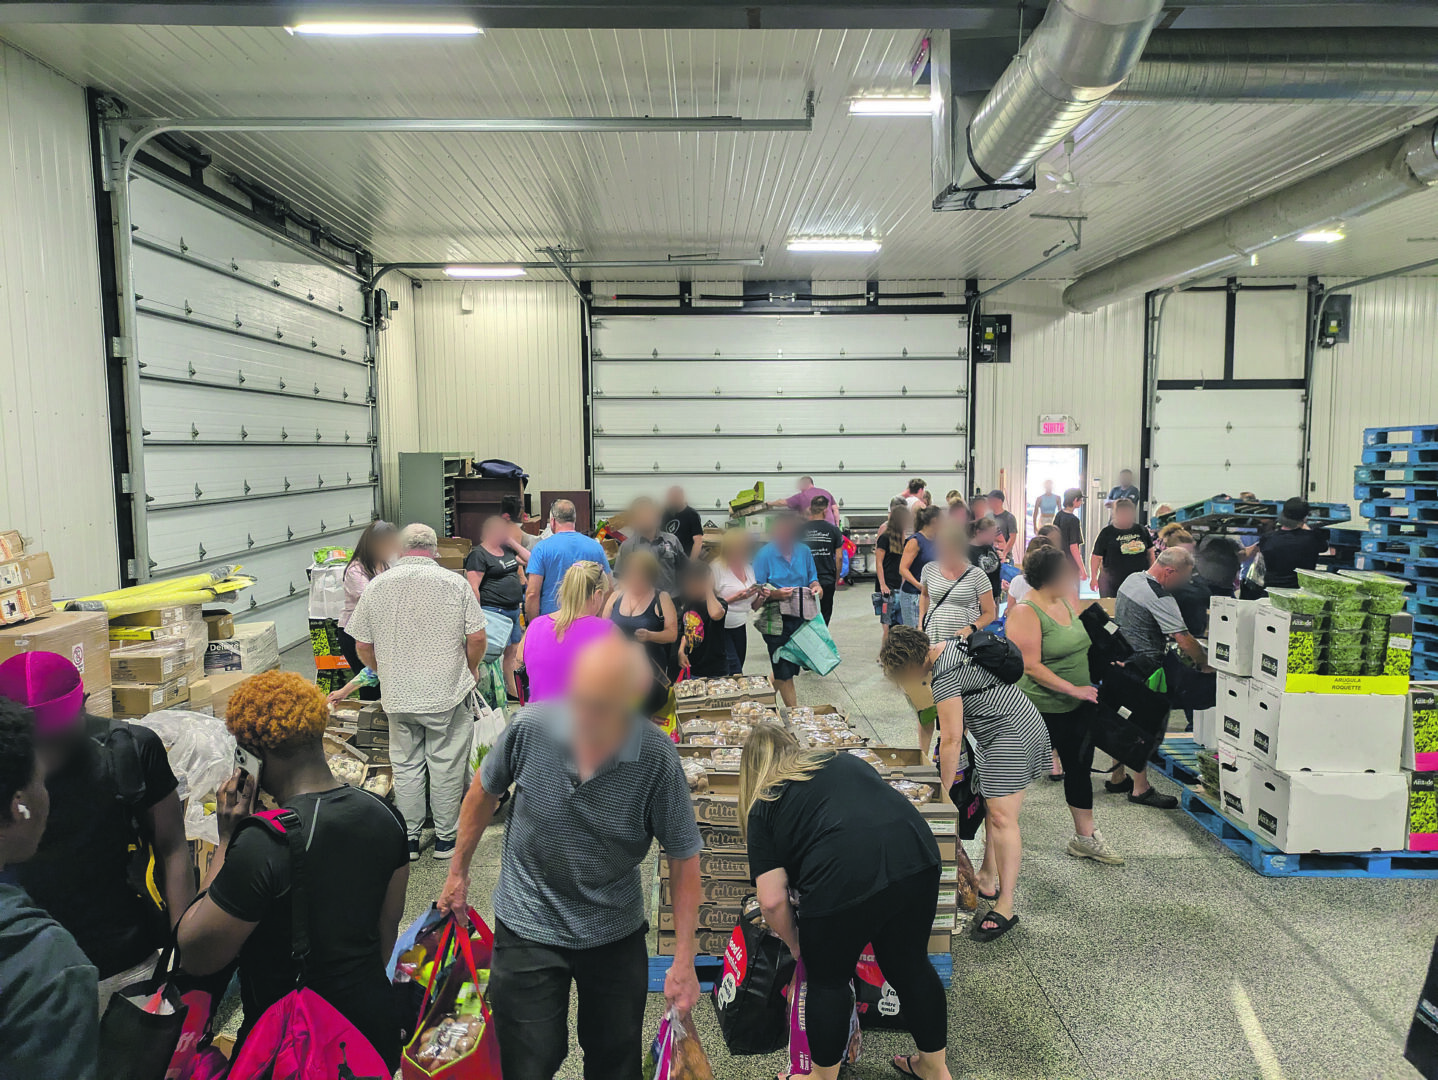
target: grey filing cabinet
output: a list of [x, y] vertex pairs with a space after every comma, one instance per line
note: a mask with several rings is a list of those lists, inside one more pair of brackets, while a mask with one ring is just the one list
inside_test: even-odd
[[407, 524], [418, 522], [430, 525], [441, 537], [453, 535], [455, 504], [454, 480], [461, 476], [469, 455], [455, 452], [403, 452], [398, 455], [398, 525], [402, 527]]

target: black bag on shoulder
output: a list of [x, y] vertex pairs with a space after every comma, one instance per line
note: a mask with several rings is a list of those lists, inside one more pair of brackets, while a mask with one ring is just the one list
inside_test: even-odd
[[1100, 685], [1115, 663], [1125, 663], [1133, 657], [1134, 652], [1111, 615], [1099, 603], [1092, 603], [1080, 613], [1079, 619], [1090, 639], [1089, 660], [1090, 680], [1093, 685]]
[[1010, 685], [1016, 684], [1024, 675], [1024, 663], [1022, 654], [1016, 645], [1005, 638], [984, 630], [977, 630], [968, 637], [966, 645], [971, 658], [979, 666], [1003, 682]]
[[711, 994], [722, 1035], [729, 1052], [734, 1055], [755, 1055], [773, 1053], [786, 1047], [789, 1039], [789, 1011], [786, 992], [795, 971], [795, 960], [783, 940], [759, 923], [760, 914], [757, 907], [739, 918], [724, 954], [722, 971]]
[[1169, 704], [1165, 696], [1149, 689], [1145, 683], [1123, 669], [1114, 668], [1107, 674], [1099, 688], [1098, 702], [1089, 712], [1092, 719], [1092, 737], [1095, 746], [1135, 770], [1144, 769], [1165, 735]]

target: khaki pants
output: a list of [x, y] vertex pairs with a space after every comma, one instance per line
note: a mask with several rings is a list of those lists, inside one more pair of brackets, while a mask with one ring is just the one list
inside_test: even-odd
[[431, 714], [389, 712], [391, 762], [393, 767], [395, 803], [404, 818], [409, 838], [418, 839], [426, 813], [426, 776], [428, 780], [429, 811], [434, 823], [436, 839], [455, 840], [472, 739], [473, 713], [466, 700], [446, 712]]

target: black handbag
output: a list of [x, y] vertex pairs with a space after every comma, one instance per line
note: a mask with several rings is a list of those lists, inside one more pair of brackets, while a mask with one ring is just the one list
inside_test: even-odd
[[[170, 966], [173, 955], [173, 945], [166, 945], [151, 976], [117, 990], [110, 999], [100, 1022], [98, 1080], [162, 1080], [170, 1066], [184, 1028], [188, 1009], [179, 990], [171, 980]], [[146, 1007], [152, 1003], [158, 1004], [158, 1011], [151, 1011]]]
[[1125, 663], [1133, 657], [1134, 652], [1119, 628], [1117, 623], [1099, 603], [1092, 603], [1080, 613], [1079, 619], [1090, 638], [1089, 663], [1091, 685], [1099, 685], [1115, 664]]
[[986, 801], [981, 792], [976, 759], [976, 748], [972, 737], [966, 729], [965, 736], [969, 750], [969, 765], [950, 787], [948, 796], [958, 812], [959, 824], [959, 839], [964, 840], [973, 840], [986, 816]]
[[786, 991], [794, 975], [795, 960], [783, 941], [759, 922], [760, 913], [757, 907], [739, 918], [725, 951], [721, 976], [715, 983], [712, 998], [722, 1036], [730, 1053], [734, 1055], [755, 1055], [773, 1053], [786, 1047], [789, 1039], [789, 1012]]
[[1152, 754], [1164, 738], [1170, 706], [1165, 696], [1149, 689], [1145, 683], [1123, 669], [1114, 668], [1109, 671], [1099, 688], [1098, 702], [1090, 712], [1094, 745], [1130, 768], [1140, 770], [1146, 767]]

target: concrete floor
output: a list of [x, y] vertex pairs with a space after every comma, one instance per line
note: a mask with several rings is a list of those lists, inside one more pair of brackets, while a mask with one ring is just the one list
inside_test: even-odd
[[[1062, 851], [1072, 830], [1060, 785], [1041, 783], [1030, 791], [1021, 816], [1025, 855], [1016, 898], [1021, 924], [998, 942], [980, 945], [961, 937], [954, 946], [954, 983], [949, 992], [949, 1064], [954, 1080], [1029, 1080], [1082, 1077], [1331, 1080], [1417, 1077], [1400, 1052], [1438, 927], [1438, 886], [1432, 882], [1343, 879], [1266, 879], [1253, 872], [1180, 811], [1162, 812], [1098, 791], [1095, 808], [1099, 828], [1129, 862], [1119, 869], [1073, 859]], [[827, 678], [800, 676], [800, 703], [831, 703], [846, 708], [865, 732], [888, 745], [916, 746], [912, 712], [874, 663], [879, 634], [865, 585], [840, 593], [832, 632], [845, 662]], [[787, 1055], [731, 1059], [724, 1047], [709, 1004], [702, 1001], [695, 1019], [718, 1080], [768, 1076], [787, 1068]], [[498, 826], [484, 837], [472, 868], [472, 904], [488, 917], [503, 842]], [[913, 1049], [902, 1034], [869, 1031], [856, 1078], [892, 1077], [889, 1056]], [[421, 912], [438, 893], [447, 869], [426, 851], [412, 872], [406, 921]], [[751, 633], [748, 671], [767, 671], [762, 642]], [[559, 1076], [583, 1076], [576, 1048]], [[651, 1032], [663, 1010], [662, 996], [650, 995]], [[286, 663], [302, 671], [309, 659], [301, 652]], [[982, 847], [971, 842], [969, 852], [977, 863]]]

